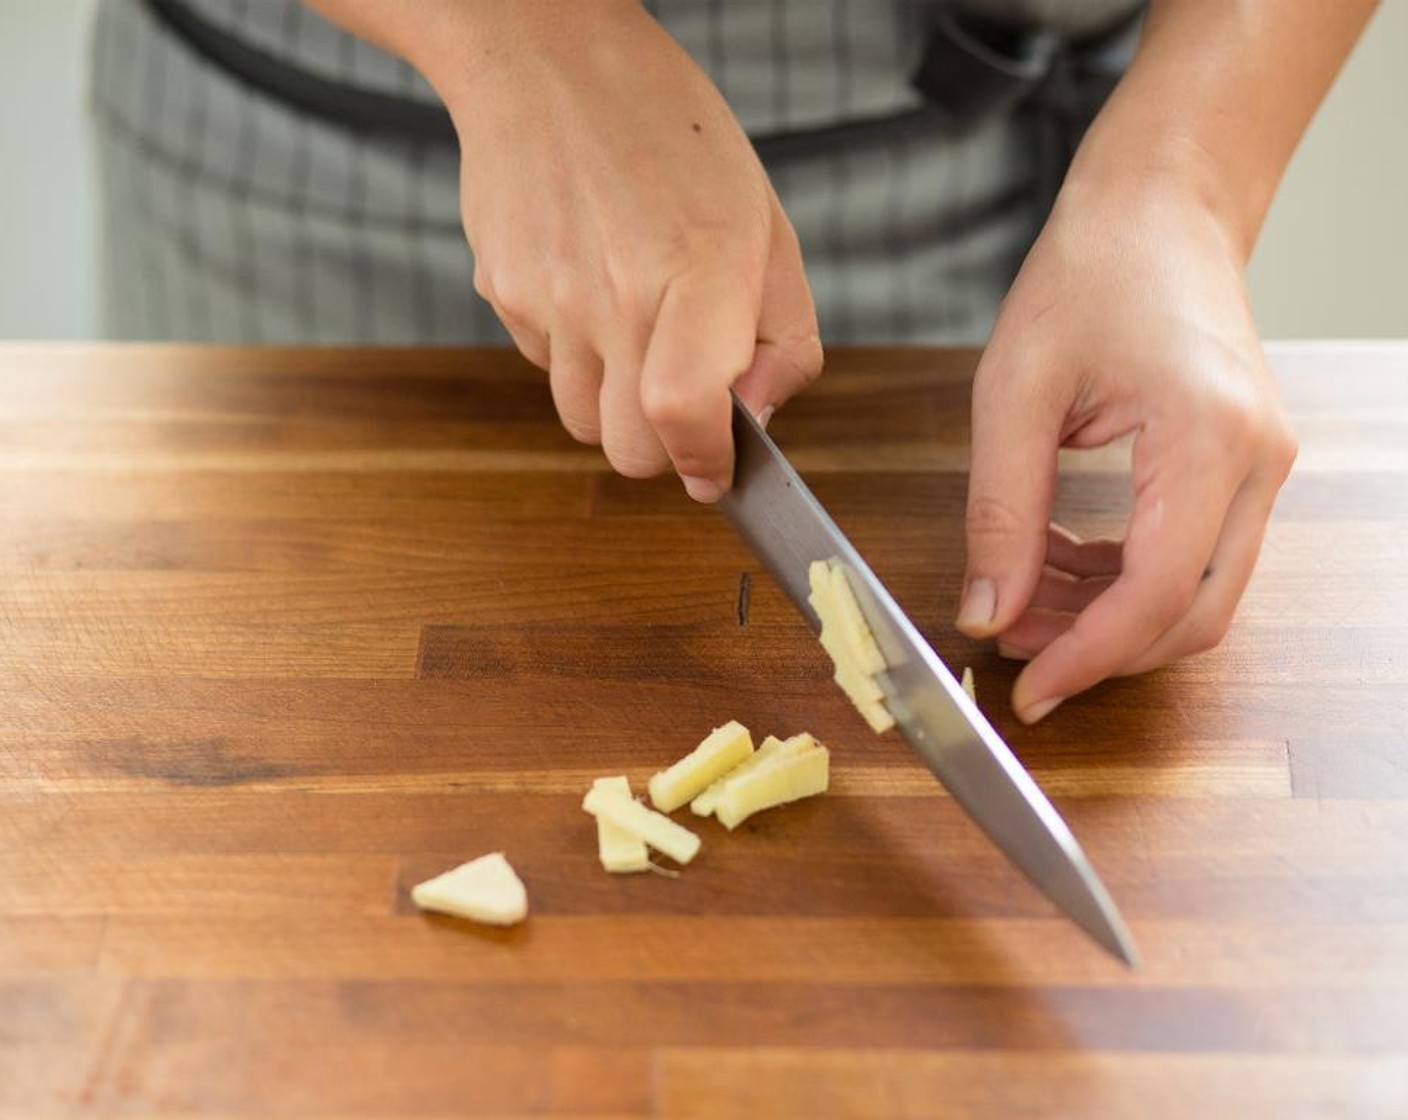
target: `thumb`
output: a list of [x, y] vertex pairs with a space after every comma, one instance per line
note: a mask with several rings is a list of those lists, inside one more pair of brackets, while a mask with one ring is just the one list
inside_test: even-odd
[[1044, 563], [1048, 525], [1055, 490], [1062, 410], [1041, 391], [1041, 383], [1027, 371], [992, 356], [991, 347], [979, 365], [973, 387], [971, 468], [965, 521], [967, 558], [963, 592], [956, 626], [969, 637], [984, 638], [1002, 632], [1021, 616], [1035, 592]]

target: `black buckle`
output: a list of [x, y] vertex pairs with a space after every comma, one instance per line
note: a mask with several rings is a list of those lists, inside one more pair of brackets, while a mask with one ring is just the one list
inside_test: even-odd
[[1053, 73], [1066, 43], [1050, 29], [1014, 27], [946, 8], [931, 23], [920, 63], [910, 82], [931, 105], [958, 121], [969, 121], [1007, 111], [1033, 95]]

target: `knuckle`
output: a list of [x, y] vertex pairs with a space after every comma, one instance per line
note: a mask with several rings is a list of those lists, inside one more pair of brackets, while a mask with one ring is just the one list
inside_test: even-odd
[[1185, 645], [1188, 654], [1195, 654], [1209, 651], [1220, 645], [1227, 635], [1231, 621], [1230, 617], [1221, 613], [1191, 620], [1187, 631]]
[[1187, 616], [1197, 596], [1201, 583], [1201, 573], [1192, 573], [1185, 576], [1180, 576], [1171, 584], [1167, 595], [1153, 605], [1150, 614], [1154, 627], [1161, 632], [1169, 628]]
[[1023, 528], [1022, 520], [1015, 510], [999, 499], [988, 495], [970, 496], [965, 513], [965, 531], [970, 539], [1001, 540], [1013, 538], [1022, 534]]
[[567, 327], [590, 335], [619, 322], [618, 309], [613, 300], [613, 287], [605, 275], [588, 273], [565, 260], [551, 266], [544, 282], [543, 300], [555, 329], [560, 331]]
[[794, 339], [790, 347], [793, 367], [797, 377], [798, 389], [812, 383], [820, 376], [824, 365], [824, 351], [819, 335], [815, 332]]
[[482, 261], [476, 261], [472, 282], [474, 291], [487, 302], [493, 305], [496, 301], [496, 295], [489, 271]]
[[646, 271], [623, 268], [608, 268], [603, 274], [599, 283], [588, 295], [592, 303], [615, 328], [633, 336], [646, 337], [659, 309], [663, 289]]
[[697, 233], [682, 226], [675, 226], [661, 232], [657, 238], [641, 247], [641, 259], [635, 263], [639, 273], [665, 278], [688, 273], [696, 264], [700, 255]]
[[599, 422], [594, 418], [564, 412], [559, 414], [562, 426], [575, 441], [583, 444], [595, 446], [601, 444], [601, 430]]
[[1214, 401], [1210, 409], [1209, 423], [1216, 437], [1235, 446], [1245, 444], [1258, 435], [1264, 423], [1263, 410], [1259, 403], [1249, 395], [1230, 391], [1220, 394]]
[[723, 226], [706, 225], [673, 232], [650, 254], [641, 273], [655, 278], [654, 289], [658, 298], [667, 288], [676, 285], [707, 291], [716, 291], [724, 286], [750, 302], [756, 303], [761, 299], [767, 262], [767, 239], [751, 236], [749, 231]]
[[801, 243], [794, 224], [779, 204], [770, 213], [771, 232], [783, 251], [794, 254], [800, 259], [801, 253]]
[[673, 463], [675, 469], [680, 475], [708, 478], [714, 478], [726, 473], [727, 465], [700, 453], [692, 452], [686, 449], [675, 453]]
[[1197, 577], [1168, 576], [1156, 593], [1152, 590], [1143, 597], [1136, 608], [1125, 616], [1122, 625], [1132, 655], [1160, 640], [1165, 634], [1181, 644], [1187, 641], [1190, 630], [1202, 624], [1192, 610], [1201, 579]]
[[669, 465], [669, 459], [662, 450], [642, 446], [638, 444], [619, 444], [609, 438], [602, 441], [603, 450], [613, 469], [618, 473], [628, 478], [641, 479], [654, 477], [664, 472]]
[[517, 350], [528, 362], [542, 370], [547, 371], [550, 365], [550, 357], [547, 347], [537, 340], [525, 334], [511, 331]]
[[1041, 371], [1060, 368], [1058, 362], [1051, 360], [1040, 342], [1031, 338], [1015, 341], [1009, 336], [1000, 339], [995, 332], [974, 373], [972, 388], [972, 407], [975, 426], [984, 420], [989, 430], [1008, 416], [1014, 407], [1034, 410], [1038, 414], [1050, 413], [1066, 388], [1060, 377], [1042, 377]]
[[1271, 469], [1278, 484], [1284, 481], [1290, 474], [1299, 453], [1299, 440], [1297, 434], [1288, 421], [1282, 420], [1274, 428], [1269, 440], [1269, 456]]
[[1208, 360], [1210, 377], [1198, 382], [1196, 392], [1201, 399], [1192, 401], [1195, 415], [1200, 411], [1203, 419], [1218, 438], [1235, 440], [1244, 445], [1259, 443], [1270, 428], [1280, 422], [1280, 409], [1273, 393], [1269, 390], [1264, 373], [1238, 354], [1224, 353]]
[[646, 420], [657, 429], [676, 429], [689, 426], [702, 412], [706, 399], [701, 387], [688, 378], [652, 378], [641, 385], [641, 407]]
[[526, 321], [532, 319], [533, 298], [531, 285], [520, 271], [514, 270], [502, 270], [493, 274], [489, 280], [493, 293], [492, 303], [502, 315]]
[[548, 301], [556, 314], [555, 319], [578, 314], [588, 290], [575, 269], [563, 264], [549, 268], [547, 287]]

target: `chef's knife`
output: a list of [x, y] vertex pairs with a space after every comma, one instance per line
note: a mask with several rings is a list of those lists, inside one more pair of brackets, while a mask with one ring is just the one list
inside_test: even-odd
[[733, 423], [736, 463], [733, 487], [720, 503], [721, 509], [816, 631], [821, 624], [809, 603], [808, 568], [813, 561], [839, 561], [888, 667], [876, 679], [900, 731], [946, 788], [986, 834], [1047, 897], [1104, 948], [1131, 966], [1137, 965], [1137, 951], [1118, 910], [1063, 819], [747, 409], [735, 397]]

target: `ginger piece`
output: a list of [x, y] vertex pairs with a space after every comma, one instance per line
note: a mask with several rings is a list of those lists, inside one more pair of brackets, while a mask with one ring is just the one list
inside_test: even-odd
[[795, 737], [807, 741], [792, 750], [779, 750], [763, 763], [734, 779], [726, 780], [717, 800], [714, 816], [730, 830], [759, 811], [825, 792], [829, 784], [829, 750], [807, 735]]
[[844, 642], [851, 654], [850, 661], [864, 675], [871, 676], [886, 669], [886, 663], [864, 619], [845, 571], [840, 565], [833, 563], [829, 569], [831, 600], [835, 613], [835, 620]]
[[804, 733], [784, 741], [769, 735], [752, 755], [728, 773], [713, 783], [690, 802], [690, 809], [697, 815], [706, 817], [714, 814], [720, 797], [728, 783], [742, 779], [770, 760], [784, 754], [799, 753], [815, 745], [815, 740], [808, 734]]
[[496, 852], [479, 857], [413, 887], [411, 893], [414, 903], [423, 909], [444, 913], [488, 924], [508, 926], [523, 920], [527, 913], [527, 896], [525, 887], [502, 853]]
[[617, 792], [594, 788], [584, 797], [583, 810], [635, 837], [681, 864], [686, 864], [694, 858], [702, 844], [699, 837], [662, 814], [654, 811], [634, 800], [621, 798]]
[[[606, 871], [613, 873], [628, 873], [645, 871], [650, 868], [649, 854], [646, 844], [639, 837], [627, 832], [603, 817], [597, 817], [598, 853], [601, 864]], [[623, 776], [596, 778], [592, 788], [633, 803], [628, 779]]]
[[962, 673], [961, 682], [961, 687], [968, 697], [976, 703], [976, 693], [974, 675], [971, 666], [965, 666]]
[[884, 704], [884, 693], [873, 677], [885, 668], [884, 659], [863, 617], [843, 567], [836, 562], [815, 561], [809, 566], [810, 603], [822, 624], [820, 642], [832, 659], [835, 671], [834, 680], [845, 692], [872, 730], [880, 733], [895, 726], [894, 718]]
[[660, 812], [669, 813], [692, 800], [715, 781], [744, 761], [755, 752], [750, 731], [738, 721], [732, 721], [711, 732], [693, 751], [650, 779], [648, 789], [651, 801]]

